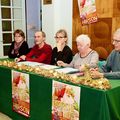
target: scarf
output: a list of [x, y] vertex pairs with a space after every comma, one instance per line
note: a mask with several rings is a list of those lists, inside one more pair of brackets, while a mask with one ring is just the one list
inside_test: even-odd
[[19, 55], [19, 50], [21, 46], [24, 41], [22, 41], [18, 43], [14, 42], [14, 47], [11, 53], [14, 54]]

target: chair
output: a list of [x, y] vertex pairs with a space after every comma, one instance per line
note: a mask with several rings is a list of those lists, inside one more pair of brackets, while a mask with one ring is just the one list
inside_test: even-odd
[[95, 50], [95, 52], [96, 50], [99, 55], [99, 59], [102, 60], [106, 60], [108, 56], [108, 51], [103, 47], [96, 47]]

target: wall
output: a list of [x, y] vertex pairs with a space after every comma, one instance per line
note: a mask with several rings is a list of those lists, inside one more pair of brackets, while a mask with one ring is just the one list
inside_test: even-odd
[[44, 5], [42, 1], [42, 29], [45, 33], [46, 31], [47, 39], [46, 41], [54, 47], [55, 46], [55, 42], [54, 38], [55, 34], [57, 31], [58, 30], [62, 28], [66, 29], [66, 30], [68, 33], [69, 39], [68, 44], [71, 48], [72, 46], [72, 1], [74, 0], [52, 0], [52, 4]]

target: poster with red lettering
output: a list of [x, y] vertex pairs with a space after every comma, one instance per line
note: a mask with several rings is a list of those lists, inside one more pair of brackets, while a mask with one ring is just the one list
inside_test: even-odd
[[29, 89], [29, 74], [24, 73], [13, 70], [12, 71], [12, 97], [13, 107], [12, 105], [13, 111], [14, 111], [23, 115], [27, 117], [30, 117], [30, 104]]
[[81, 22], [82, 20], [82, 25], [90, 24], [96, 22], [97, 22], [98, 19], [96, 9], [95, 0], [78, 0], [78, 5], [80, 14]]
[[81, 89], [80, 87], [71, 85], [64, 83], [56, 81], [53, 80], [52, 89], [52, 120], [79, 120], [80, 116], [80, 93]]

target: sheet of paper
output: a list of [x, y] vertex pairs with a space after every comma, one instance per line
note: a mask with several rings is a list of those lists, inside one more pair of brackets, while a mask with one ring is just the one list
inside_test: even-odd
[[40, 66], [44, 63], [33, 62], [27, 61], [22, 61], [24, 62], [19, 62], [16, 64], [21, 65], [23, 64], [26, 65], [33, 67], [36, 66]]
[[55, 70], [61, 73], [68, 73], [79, 72], [79, 70], [74, 68], [68, 67], [64, 68], [55, 69]]
[[50, 65], [46, 64], [43, 64], [39, 67], [46, 69], [53, 69], [60, 68], [58, 66]]

